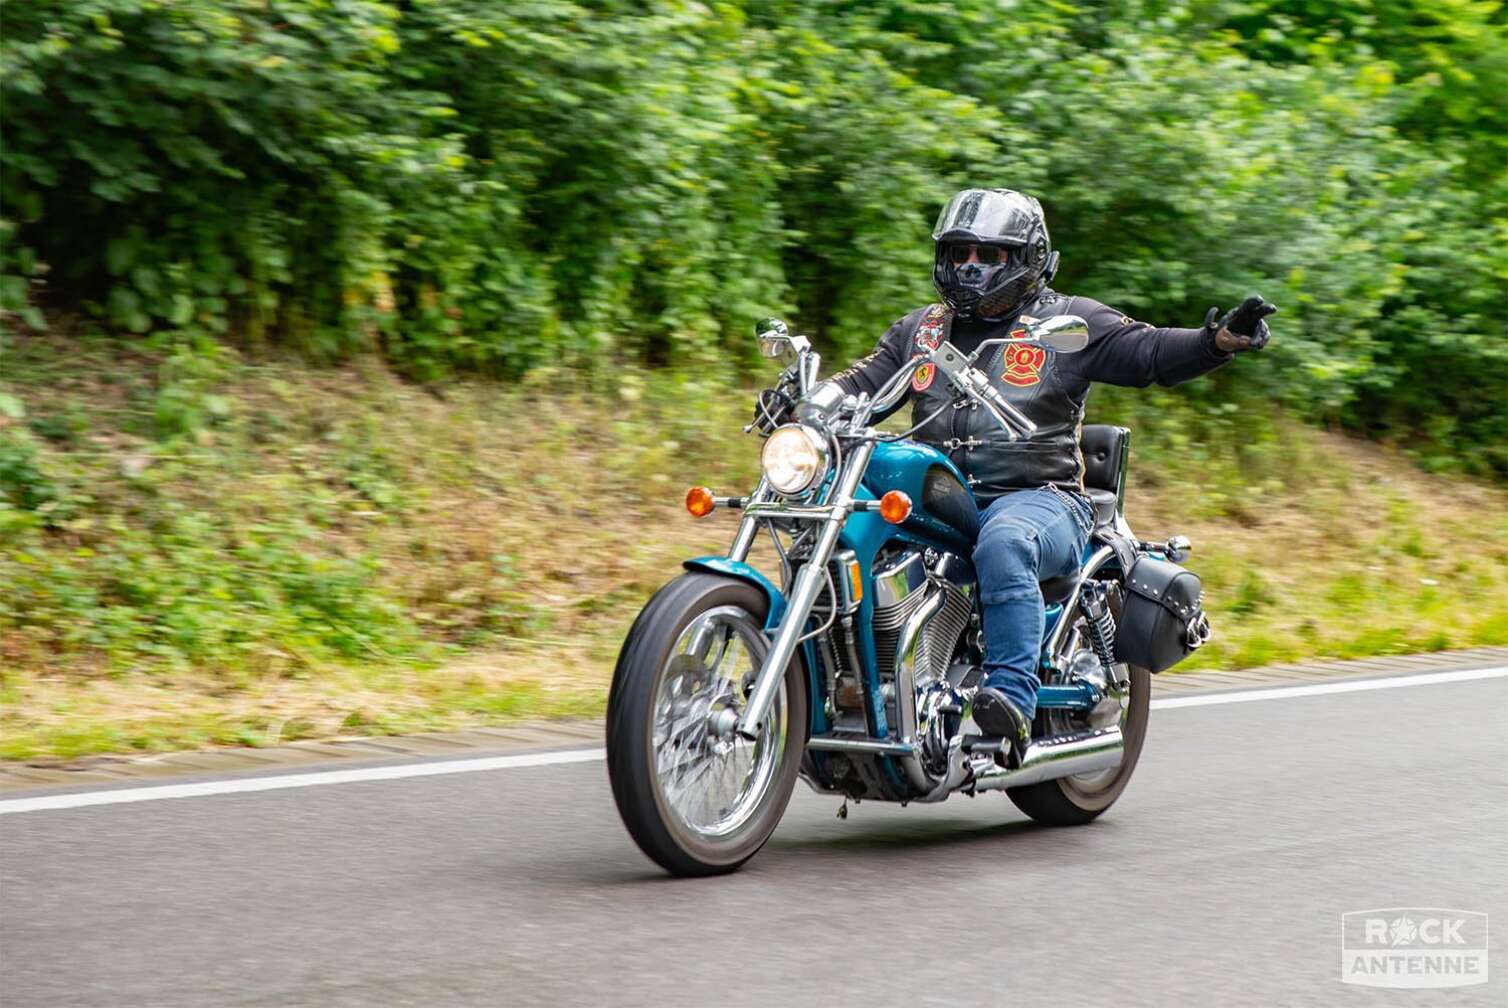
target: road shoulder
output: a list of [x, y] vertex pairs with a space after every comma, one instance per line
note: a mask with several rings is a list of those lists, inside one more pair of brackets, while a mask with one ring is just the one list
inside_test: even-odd
[[[231, 748], [133, 756], [101, 756], [69, 761], [0, 762], [0, 794], [12, 795], [136, 783], [159, 783], [229, 772], [325, 770], [341, 766], [363, 766], [419, 759], [467, 758], [602, 746], [602, 726], [599, 720], [531, 721], [503, 727], [385, 737], [352, 737], [300, 742], [265, 748]], [[1321, 660], [1269, 666], [1257, 669], [1154, 676], [1153, 699], [1349, 679], [1369, 679], [1478, 668], [1508, 664], [1508, 647], [1486, 647], [1466, 650], [1342, 661]]]

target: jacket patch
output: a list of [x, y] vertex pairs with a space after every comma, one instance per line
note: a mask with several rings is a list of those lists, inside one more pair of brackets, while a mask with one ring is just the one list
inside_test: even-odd
[[918, 347], [927, 350], [932, 350], [937, 348], [941, 341], [947, 316], [947, 309], [941, 305], [932, 305], [927, 310], [918, 325], [915, 336], [915, 342]]
[[936, 367], [930, 363], [924, 363], [918, 367], [914, 374], [911, 385], [914, 391], [921, 392], [927, 389], [932, 385], [936, 375]]
[[[1041, 381], [1040, 373], [1047, 355], [1043, 348], [1018, 344], [1008, 344], [1005, 351], [1003, 380], [1008, 384], [1019, 387], [1029, 387], [1037, 384]], [[1014, 330], [1009, 335], [1014, 338], [1024, 338], [1026, 334], [1024, 330]]]

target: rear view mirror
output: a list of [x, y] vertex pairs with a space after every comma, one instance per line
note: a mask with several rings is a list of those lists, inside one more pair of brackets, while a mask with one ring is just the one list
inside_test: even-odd
[[1056, 352], [1071, 353], [1083, 350], [1089, 342], [1089, 331], [1087, 323], [1082, 317], [1071, 315], [1058, 315], [1030, 323], [1026, 327], [1026, 338]]
[[756, 323], [755, 330], [761, 355], [773, 359], [787, 358], [792, 352], [791, 342], [788, 327], [782, 319], [770, 317]]
[[768, 358], [790, 362], [802, 351], [810, 349], [810, 342], [803, 336], [791, 336], [786, 322], [774, 317], [764, 319], [756, 324], [755, 331], [761, 355]]

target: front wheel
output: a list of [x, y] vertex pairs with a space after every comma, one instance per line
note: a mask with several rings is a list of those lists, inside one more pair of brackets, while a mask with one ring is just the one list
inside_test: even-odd
[[701, 572], [685, 574], [660, 590], [646, 606], [625, 640], [614, 676], [607, 717], [607, 765], [616, 805], [631, 836], [646, 854], [673, 875], [694, 876], [732, 872], [753, 856], [772, 834], [791, 796], [806, 738], [807, 696], [798, 658], [787, 669], [757, 740], [746, 740], [733, 730], [769, 646], [763, 630], [769, 600], [756, 586], [731, 578]]

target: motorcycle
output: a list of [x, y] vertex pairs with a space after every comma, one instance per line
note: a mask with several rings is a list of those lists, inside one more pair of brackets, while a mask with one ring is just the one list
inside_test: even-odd
[[[965, 477], [944, 453], [924, 443], [876, 430], [871, 421], [899, 403], [913, 379], [947, 378], [959, 404], [985, 409], [1009, 439], [1030, 438], [1036, 426], [993, 387], [977, 362], [1000, 343], [1021, 343], [1051, 353], [1076, 353], [1089, 341], [1086, 323], [1076, 316], [1055, 316], [1029, 324], [966, 355], [947, 341], [933, 340], [872, 397], [847, 395], [833, 382], [818, 382], [820, 356], [777, 318], [756, 326], [761, 353], [787, 364], [775, 388], [761, 395], [756, 425], [764, 435], [761, 481], [747, 496], [717, 496], [703, 486], [688, 491], [686, 509], [699, 519], [725, 508], [743, 514], [728, 554], [686, 560], [685, 572], [651, 597], [625, 638], [613, 676], [606, 723], [607, 764], [616, 805], [632, 838], [649, 857], [675, 876], [730, 873], [751, 858], [774, 832], [799, 777], [819, 793], [848, 801], [933, 802], [1000, 789], [1034, 821], [1055, 825], [1087, 824], [1109, 808], [1127, 786], [1146, 736], [1151, 675], [1180, 660], [1210, 637], [1197, 577], [1179, 565], [1191, 547], [1182, 536], [1155, 543], [1136, 540], [1123, 514], [1130, 431], [1103, 425], [1082, 427], [1085, 481], [1096, 525], [1077, 573], [1041, 583], [1047, 610], [1040, 664], [1042, 682], [1031, 742], [1024, 750], [980, 732], [970, 713], [983, 659], [982, 615], [971, 557], [980, 517]], [[768, 535], [781, 569], [778, 585], [748, 561], [759, 535]]]

